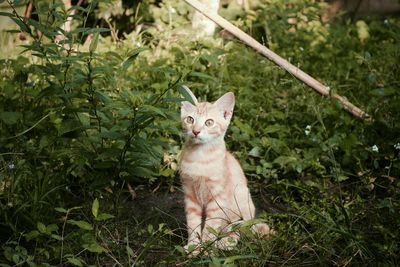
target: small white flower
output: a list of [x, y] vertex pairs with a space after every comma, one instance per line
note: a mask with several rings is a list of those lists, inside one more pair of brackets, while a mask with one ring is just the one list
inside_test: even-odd
[[307, 125], [304, 132], [305, 132], [305, 135], [308, 136], [310, 134], [311, 130], [311, 126], [309, 125]]
[[395, 145], [394, 143], [394, 147], [396, 150], [400, 150], [400, 143], [396, 143]]
[[176, 14], [177, 12], [175, 8], [171, 7], [170, 6], [169, 10], [172, 14]]
[[15, 164], [14, 163], [10, 163], [8, 166], [9, 169], [12, 170], [15, 168]]
[[379, 148], [375, 145], [373, 145], [371, 149], [373, 150], [371, 151], [378, 152], [379, 152]]

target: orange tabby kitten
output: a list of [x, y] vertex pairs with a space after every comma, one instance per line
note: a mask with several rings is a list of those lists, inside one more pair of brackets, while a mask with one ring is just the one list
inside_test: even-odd
[[[255, 215], [255, 208], [247, 186], [247, 180], [239, 163], [226, 148], [224, 137], [232, 116], [235, 102], [235, 98], [232, 92], [226, 93], [214, 103], [204, 102], [198, 103], [192, 92], [186, 88], [196, 104], [195, 106], [186, 101], [182, 102], [181, 111], [182, 126], [187, 139], [180, 164], [180, 171], [185, 197], [185, 208], [188, 232], [188, 245], [198, 245], [202, 242], [209, 240], [215, 240], [214, 231], [209, 231], [211, 227], [218, 232], [228, 232], [231, 224], [235, 222], [253, 219]], [[216, 246], [220, 248], [229, 249], [237, 243], [237, 236], [231, 234], [231, 238], [227, 237], [215, 241]], [[261, 223], [253, 226], [253, 230], [264, 236], [272, 233], [268, 225]], [[204, 219], [204, 227], [202, 227], [202, 219]]]

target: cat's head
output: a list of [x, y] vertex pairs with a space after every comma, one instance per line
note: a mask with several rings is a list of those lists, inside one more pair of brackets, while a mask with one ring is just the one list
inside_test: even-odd
[[196, 105], [194, 105], [187, 101], [182, 101], [181, 112], [181, 119], [184, 132], [187, 138], [192, 142], [198, 144], [212, 143], [213, 142], [223, 140], [225, 134], [231, 120], [235, 103], [235, 97], [233, 93], [229, 92], [225, 94], [213, 103], [206, 102], [198, 103], [193, 94], [190, 92]]

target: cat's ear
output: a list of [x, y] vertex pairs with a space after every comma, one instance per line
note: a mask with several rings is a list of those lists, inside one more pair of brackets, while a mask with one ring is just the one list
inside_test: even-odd
[[189, 114], [193, 114], [195, 111], [196, 107], [194, 105], [187, 101], [182, 101], [181, 104], [181, 116], [182, 118], [187, 116]]
[[227, 120], [230, 120], [233, 114], [233, 111], [235, 103], [235, 97], [233, 93], [232, 92], [228, 92], [221, 97], [214, 103], [222, 113], [223, 117]]

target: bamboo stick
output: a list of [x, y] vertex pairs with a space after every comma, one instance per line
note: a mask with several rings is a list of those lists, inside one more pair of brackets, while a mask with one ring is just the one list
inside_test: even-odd
[[346, 98], [331, 92], [329, 87], [326, 86], [289, 62], [261, 44], [256, 40], [217, 14], [212, 12], [204, 5], [197, 0], [186, 0], [184, 1], [224, 29], [228, 31], [239, 39], [276, 64], [283, 68], [297, 78], [321, 94], [340, 101], [343, 106], [343, 108], [358, 118], [369, 119], [369, 115], [346, 99]]

